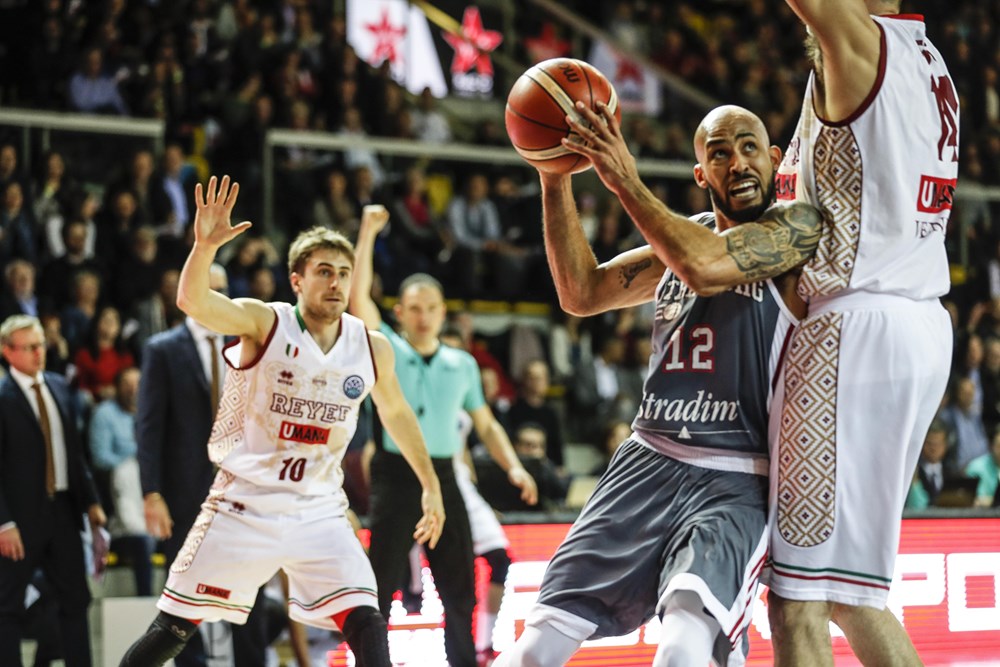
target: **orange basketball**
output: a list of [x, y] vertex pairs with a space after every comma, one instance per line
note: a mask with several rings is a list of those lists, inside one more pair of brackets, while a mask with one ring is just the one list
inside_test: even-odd
[[566, 116], [577, 117], [578, 113], [574, 107], [575, 101], [582, 101], [597, 113], [596, 102], [605, 102], [619, 121], [621, 116], [617, 95], [612, 85], [601, 72], [586, 62], [568, 58], [556, 58], [537, 63], [518, 78], [508, 95], [505, 114], [506, 129], [513, 146], [524, 159], [541, 171], [561, 173], [578, 173], [591, 167], [590, 160], [567, 149], [559, 143], [563, 137], [579, 137], [565, 122]]

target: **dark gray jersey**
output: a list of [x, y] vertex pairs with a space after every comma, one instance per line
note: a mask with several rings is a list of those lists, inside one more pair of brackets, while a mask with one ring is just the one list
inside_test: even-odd
[[[727, 460], [750, 460], [750, 467], [738, 465], [734, 468], [766, 473], [761, 464], [768, 453], [768, 413], [774, 376], [796, 320], [787, 309], [772, 281], [743, 285], [711, 297], [699, 297], [668, 269], [657, 287], [650, 362], [642, 402], [632, 426], [638, 438], [659, 451], [705, 467], [734, 469]], [[714, 229], [714, 215], [705, 214], [696, 221]]]

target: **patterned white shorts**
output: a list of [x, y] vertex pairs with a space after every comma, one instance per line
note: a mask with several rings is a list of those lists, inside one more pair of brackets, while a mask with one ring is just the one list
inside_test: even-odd
[[377, 607], [376, 582], [366, 554], [334, 497], [263, 491], [220, 470], [199, 515], [171, 568], [165, 588], [157, 604], [160, 610], [186, 619], [221, 620], [244, 624], [260, 588], [281, 568], [289, 578], [289, 616], [294, 620], [322, 628], [336, 629], [332, 615], [359, 606]]
[[892, 580], [904, 500], [928, 428], [946, 388], [952, 353], [952, 332], [949, 316], [936, 300], [923, 302], [883, 297], [868, 306], [840, 312], [812, 308], [809, 317], [795, 330], [785, 367], [783, 382], [778, 382], [771, 411], [771, 492], [770, 496], [771, 562], [762, 579], [782, 598], [884, 607]]

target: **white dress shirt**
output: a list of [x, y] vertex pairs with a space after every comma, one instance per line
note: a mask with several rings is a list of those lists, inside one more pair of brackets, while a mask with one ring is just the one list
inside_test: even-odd
[[[227, 367], [222, 358], [222, 349], [225, 343], [224, 336], [215, 332], [200, 324], [191, 317], [185, 318], [185, 324], [194, 338], [204, 374], [207, 381], [211, 384], [212, 372], [212, 365], [216, 365], [219, 381], [219, 391], [221, 395]], [[215, 337], [216, 354], [214, 359], [211, 355], [211, 346], [208, 339], [209, 335]]]

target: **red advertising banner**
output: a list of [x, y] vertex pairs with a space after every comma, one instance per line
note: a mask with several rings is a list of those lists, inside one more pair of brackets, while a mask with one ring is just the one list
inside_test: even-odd
[[[888, 606], [902, 621], [927, 666], [1000, 664], [1000, 519], [951, 519], [904, 519], [900, 547]], [[566, 524], [504, 525], [511, 544], [512, 564], [506, 582], [506, 591], [494, 635], [494, 645], [499, 651], [510, 645], [521, 632], [525, 620], [537, 596], [545, 566], [570, 527]], [[422, 613], [406, 615], [400, 604], [390, 623], [390, 647], [394, 664], [430, 667], [445, 665], [440, 602], [433, 590], [433, 581], [425, 567]], [[659, 622], [655, 619], [629, 635], [585, 643], [568, 667], [644, 667], [650, 664], [659, 639]], [[773, 665], [764, 589], [760, 591], [750, 628], [750, 665]], [[837, 665], [859, 665], [838, 628], [831, 624]], [[330, 667], [349, 667], [355, 663], [344, 645], [330, 654]], [[477, 564], [477, 586], [485, 593], [487, 572]]]

